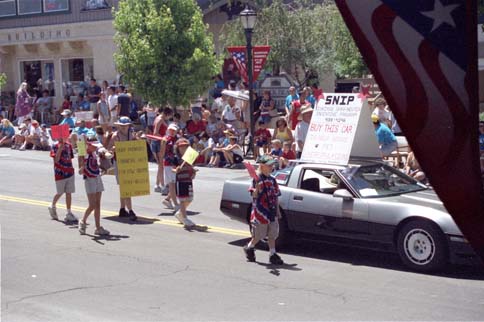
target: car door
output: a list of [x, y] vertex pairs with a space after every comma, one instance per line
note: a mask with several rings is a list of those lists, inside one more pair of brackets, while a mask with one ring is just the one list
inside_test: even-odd
[[290, 215], [290, 224], [293, 229], [298, 232], [323, 235], [358, 238], [365, 238], [369, 232], [368, 217], [368, 204], [363, 200], [355, 198], [346, 200], [342, 198], [335, 198], [332, 193], [341, 188], [345, 188], [344, 184], [340, 179], [336, 172], [330, 169], [306, 168], [301, 171], [300, 178], [297, 189], [291, 189], [288, 204], [288, 211]]

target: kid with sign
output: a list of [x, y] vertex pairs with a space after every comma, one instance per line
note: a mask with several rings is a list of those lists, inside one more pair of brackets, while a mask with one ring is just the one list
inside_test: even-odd
[[178, 164], [182, 161], [180, 165], [173, 169], [173, 171], [176, 175], [176, 194], [181, 208], [175, 213], [175, 217], [183, 224], [185, 228], [191, 228], [196, 225], [187, 217], [187, 208], [193, 200], [193, 180], [196, 174], [195, 170], [192, 166], [198, 155], [198, 153], [190, 147], [190, 143], [186, 138], [181, 138], [176, 143], [175, 147], [177, 162]]

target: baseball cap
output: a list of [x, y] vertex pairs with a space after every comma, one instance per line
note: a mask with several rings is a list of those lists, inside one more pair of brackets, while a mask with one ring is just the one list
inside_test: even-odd
[[258, 163], [266, 165], [272, 165], [276, 163], [276, 160], [271, 157], [272, 156], [266, 155], [264, 155], [259, 158], [259, 162]]

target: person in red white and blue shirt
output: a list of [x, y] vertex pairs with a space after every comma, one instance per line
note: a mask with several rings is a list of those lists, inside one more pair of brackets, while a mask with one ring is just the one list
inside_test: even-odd
[[98, 155], [106, 152], [107, 151], [97, 140], [95, 134], [87, 137], [86, 146], [86, 155], [78, 157], [79, 165], [79, 174], [83, 175], [85, 188], [89, 204], [85, 212], [83, 217], [79, 222], [79, 231], [81, 235], [86, 235], [87, 219], [94, 210], [95, 224], [96, 228], [94, 234], [101, 236], [105, 236], [110, 234], [110, 232], [103, 228], [100, 223], [101, 205], [101, 199], [104, 188], [101, 177], [101, 173], [99, 165], [99, 159]]
[[56, 205], [58, 201], [65, 192], [66, 200], [67, 213], [65, 217], [65, 222], [76, 222], [77, 218], [73, 214], [71, 210], [72, 195], [75, 191], [75, 185], [74, 168], [72, 162], [74, 155], [72, 145], [67, 140], [60, 138], [58, 142], [51, 147], [50, 155], [53, 159], [54, 163], [54, 173], [56, 185], [56, 193], [53, 199], [51, 207], [48, 208], [50, 215], [53, 220], [58, 220]]
[[271, 175], [274, 165], [277, 161], [269, 155], [263, 155], [259, 160], [259, 172], [257, 180], [254, 179], [251, 187], [249, 190], [252, 194], [253, 199], [251, 216], [250, 217], [250, 223], [252, 227], [252, 238], [248, 244], [244, 247], [244, 251], [249, 262], [255, 262], [255, 247], [260, 240], [267, 237], [270, 251], [270, 255], [269, 260], [271, 264], [280, 265], [284, 263], [278, 254], [276, 253], [275, 244], [279, 231], [279, 224], [280, 214], [278, 197], [280, 196], [280, 191], [277, 182]]

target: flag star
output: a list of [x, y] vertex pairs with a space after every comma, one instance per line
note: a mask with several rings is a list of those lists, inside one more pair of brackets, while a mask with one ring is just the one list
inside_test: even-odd
[[451, 26], [455, 28], [456, 26], [455, 22], [451, 14], [456, 8], [460, 6], [460, 4], [452, 4], [444, 6], [440, 0], [435, 0], [434, 9], [430, 11], [421, 12], [421, 14], [433, 20], [432, 28], [430, 32], [432, 32], [438, 28], [443, 24], [446, 23]]

